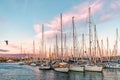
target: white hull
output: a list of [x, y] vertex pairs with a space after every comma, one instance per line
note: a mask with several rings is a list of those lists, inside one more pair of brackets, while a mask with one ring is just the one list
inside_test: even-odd
[[72, 71], [78, 71], [83, 72], [84, 71], [84, 67], [82, 66], [70, 66], [69, 70]]
[[100, 72], [104, 69], [103, 68], [102, 66], [91, 65], [87, 65], [86, 67], [85, 65], [85, 71], [89, 71]]
[[50, 66], [40, 66], [39, 69], [42, 70], [50, 70], [51, 69]]
[[54, 68], [55, 71], [62, 72], [68, 72], [69, 70], [69, 68]]
[[107, 63], [106, 68], [115, 69], [120, 69], [120, 64], [112, 64], [114, 65], [110, 64], [108, 64]]
[[30, 66], [36, 66], [36, 64], [35, 63], [31, 63]]

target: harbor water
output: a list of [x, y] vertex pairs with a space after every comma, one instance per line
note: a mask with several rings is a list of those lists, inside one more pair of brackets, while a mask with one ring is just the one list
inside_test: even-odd
[[120, 69], [104, 69], [102, 73], [98, 72], [83, 72], [85, 73], [81, 72], [70, 72], [66, 73], [56, 72], [53, 70], [39, 70], [38, 67], [34, 67], [25, 65], [19, 65], [16, 63], [17, 64], [13, 63], [0, 63], [0, 80], [120, 80]]

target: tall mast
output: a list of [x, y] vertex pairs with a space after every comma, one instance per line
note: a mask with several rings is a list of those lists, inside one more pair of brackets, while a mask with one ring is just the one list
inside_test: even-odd
[[22, 51], [22, 43], [20, 48], [21, 54], [21, 61], [22, 59], [22, 55], [23, 57], [22, 53], [23, 49]]
[[108, 61], [109, 59], [109, 54], [108, 56], [109, 50], [109, 45], [108, 36], [107, 39], [107, 49]]
[[57, 42], [58, 39], [56, 34], [56, 56], [58, 59], [58, 40]]
[[63, 28], [62, 21], [62, 12], [60, 15], [61, 28], [61, 54], [62, 56], [61, 57], [63, 62], [63, 31], [62, 26]]
[[94, 51], [96, 57], [96, 47], [97, 37], [96, 28], [96, 24], [94, 27], [94, 39], [95, 37], [94, 47], [95, 53]]
[[117, 56], [118, 50], [118, 27], [116, 30], [116, 52], [115, 50]]
[[64, 36], [64, 47], [65, 51], [64, 53], [66, 56], [66, 50], [67, 52], [66, 45], [66, 33]]
[[39, 44], [39, 61], [41, 57], [40, 58], [41, 48]]
[[118, 27], [116, 30], [116, 41], [114, 49], [115, 54], [113, 55], [115, 56], [114, 59], [116, 59], [118, 52]]
[[103, 40], [101, 40], [101, 52], [103, 56], [102, 57], [104, 56], [103, 45]]
[[44, 53], [44, 24], [42, 24], [42, 44], [41, 42], [42, 50], [43, 55]]
[[90, 15], [91, 11], [91, 7], [89, 7], [89, 47], [90, 59], [91, 61], [91, 13]]
[[82, 34], [82, 47], [83, 45], [82, 57], [84, 57], [84, 34]]
[[33, 39], [33, 49], [34, 61], [36, 57], [35, 52], [35, 41]]
[[35, 54], [35, 41], [33, 39], [33, 54]]
[[[97, 56], [97, 52], [96, 54], [97, 50], [96, 45], [97, 39], [97, 35], [96, 28], [96, 24], [94, 27], [94, 57], [98, 57]], [[96, 60], [94, 60], [95, 62], [96, 64]], [[94, 59], [95, 59], [96, 58], [94, 58]]]
[[75, 31], [74, 27], [75, 29], [74, 22], [74, 17], [72, 17], [72, 21], [73, 31], [73, 54], [75, 58]]

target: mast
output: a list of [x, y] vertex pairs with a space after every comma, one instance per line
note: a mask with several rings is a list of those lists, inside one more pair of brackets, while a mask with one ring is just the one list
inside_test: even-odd
[[117, 59], [118, 49], [118, 28], [116, 28], [116, 38], [115, 49], [114, 47], [115, 52], [114, 59]]
[[63, 31], [62, 26], [63, 28], [62, 21], [62, 13], [60, 14], [60, 18], [61, 22], [60, 20], [61, 24], [61, 56], [62, 54], [61, 58], [63, 62]]
[[[96, 45], [97, 39], [97, 35], [96, 28], [96, 24], [94, 27], [94, 57], [97, 57], [97, 52], [96, 54], [97, 50]], [[95, 62], [96, 64], [96, 60], [94, 60]]]
[[82, 34], [82, 47], [83, 45], [82, 57], [84, 57], [84, 34]]
[[58, 39], [56, 34], [56, 58], [58, 58]]
[[95, 53], [94, 51], [95, 57], [97, 56], [96, 53], [96, 47], [97, 37], [96, 28], [96, 24], [94, 27], [94, 36], [95, 40], [94, 43], [94, 47]]
[[41, 59], [40, 55], [41, 51], [41, 48], [39, 44], [39, 61]]
[[118, 50], [118, 27], [116, 30], [116, 52], [115, 50], [117, 56]]
[[44, 55], [45, 57], [44, 50], [44, 24], [42, 24], [42, 43], [41, 41], [42, 52]]
[[66, 50], [67, 52], [66, 45], [66, 34], [63, 36], [65, 37], [64, 40], [64, 47], [65, 51], [64, 53], [66, 56]]
[[[72, 17], [72, 26], [73, 26], [73, 55], [74, 55], [74, 58], [75, 58], [75, 29], [74, 28], [76, 27], [74, 26], [74, 17]], [[75, 59], [74, 60], [75, 60]]]
[[33, 39], [33, 49], [34, 59], [34, 61], [36, 57], [35, 52], [35, 41]]
[[101, 51], [99, 43], [99, 40], [97, 40], [97, 45], [99, 52], [99, 54], [100, 58], [99, 58], [102, 63], [101, 56]]
[[90, 58], [90, 62], [91, 60], [91, 13], [90, 15], [91, 11], [91, 7], [89, 7], [89, 48]]
[[104, 57], [103, 45], [103, 40], [101, 40], [101, 52], [103, 56], [101, 57]]
[[108, 36], [107, 39], [107, 50], [108, 60], [109, 62], [109, 54], [108, 56], [109, 50], [109, 45]]
[[22, 43], [20, 48], [21, 54], [21, 59], [20, 59], [22, 62], [22, 55], [23, 57], [22, 53], [23, 49], [22, 51]]

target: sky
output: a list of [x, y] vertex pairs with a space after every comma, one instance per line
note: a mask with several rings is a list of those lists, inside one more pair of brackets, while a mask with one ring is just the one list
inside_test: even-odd
[[[54, 47], [55, 43], [55, 36], [58, 35], [58, 39], [60, 36], [60, 15], [62, 12], [63, 20], [63, 31], [67, 36], [67, 46], [72, 47], [72, 18], [74, 15], [75, 19], [75, 29], [77, 37], [77, 41], [81, 46], [81, 40], [82, 34], [85, 34], [85, 39], [87, 43], [88, 39], [88, 8], [91, 7], [91, 19], [92, 25], [91, 23], [92, 29], [92, 34], [94, 33], [93, 28], [96, 23], [97, 31], [98, 38], [101, 42], [102, 39], [104, 42], [104, 46], [106, 49], [106, 38], [108, 37], [110, 44], [111, 49], [115, 43], [116, 33], [116, 29], [117, 27], [119, 32], [120, 30], [120, 4], [120, 0], [51, 0], [4, 0], [0, 0], [0, 52], [1, 54], [16, 53], [20, 53], [20, 48], [22, 44], [23, 50], [25, 52], [32, 53], [33, 46], [32, 45], [34, 39], [36, 46], [35, 44], [36, 52], [37, 52], [41, 44], [41, 40], [42, 24], [44, 24], [44, 30], [45, 44], [49, 51], [49, 47]], [[5, 45], [4, 39], [9, 41], [9, 45]], [[58, 43], [60, 46], [60, 39], [59, 39]]]

